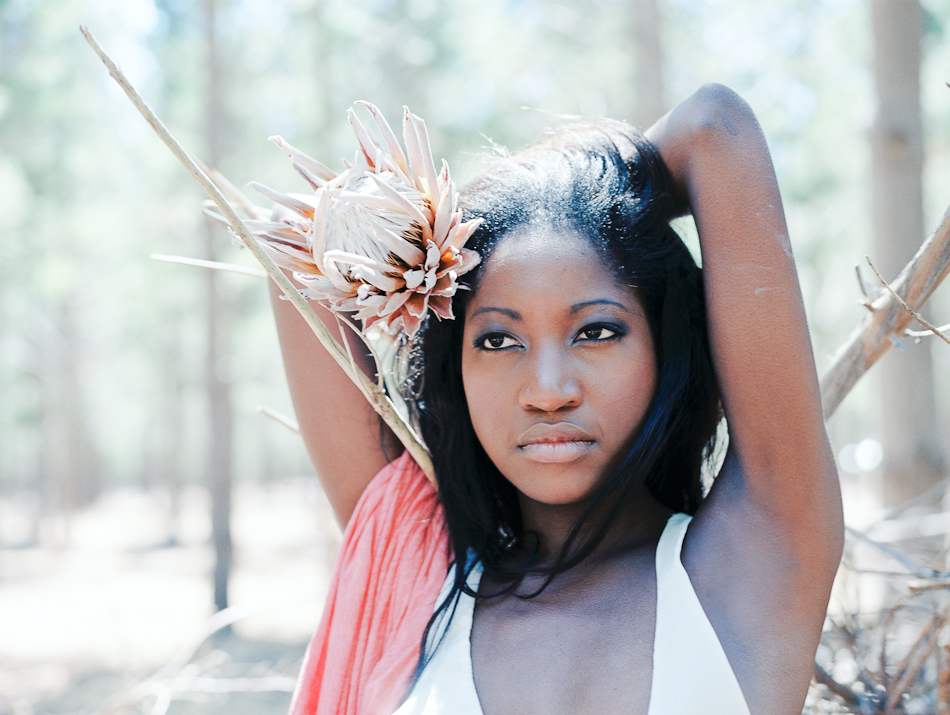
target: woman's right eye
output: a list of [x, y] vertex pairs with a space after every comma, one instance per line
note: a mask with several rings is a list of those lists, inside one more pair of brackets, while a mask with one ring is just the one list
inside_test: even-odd
[[480, 338], [476, 345], [479, 349], [488, 350], [503, 350], [509, 348], [518, 346], [518, 342], [514, 338], [502, 333], [491, 333]]

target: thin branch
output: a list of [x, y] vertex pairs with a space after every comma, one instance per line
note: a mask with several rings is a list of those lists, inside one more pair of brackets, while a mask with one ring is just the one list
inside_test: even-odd
[[932, 583], [914, 584], [908, 584], [908, 588], [911, 593], [915, 594], [927, 591], [942, 590], [950, 589], [950, 581], [945, 580]]
[[937, 712], [943, 714], [950, 712], [950, 645], [942, 647], [942, 662], [940, 666], [937, 684], [937, 698], [938, 708]]
[[842, 699], [849, 705], [855, 707], [860, 707], [862, 701], [855, 692], [845, 685], [836, 680], [826, 671], [822, 667], [816, 663], [814, 669], [814, 677], [817, 682], [826, 687], [833, 693]]
[[160, 254], [150, 254], [150, 258], [157, 261], [188, 265], [241, 274], [248, 275], [259, 278], [267, 278], [267, 273], [262, 270], [241, 266], [234, 264], [185, 257]]
[[893, 709], [919, 672], [926, 660], [937, 646], [939, 636], [945, 625], [945, 616], [938, 614], [925, 629], [918, 640], [911, 649], [898, 671], [900, 674], [895, 686], [888, 694], [888, 702], [887, 706], [889, 711]]
[[[199, 681], [218, 680], [213, 678], [186, 678], [181, 675], [185, 668], [208, 638], [224, 628], [246, 618], [272, 611], [276, 607], [295, 602], [294, 598], [287, 598], [264, 605], [241, 605], [229, 607], [217, 612], [205, 621], [203, 629], [191, 643], [180, 649], [178, 653], [150, 677], [112, 696], [92, 711], [93, 715], [117, 715], [128, 712], [130, 708], [150, 695], [157, 698], [152, 710], [153, 715], [165, 715], [171, 703], [173, 691], [196, 690], [216, 688], [210, 692], [233, 692], [239, 689], [236, 681], [241, 681], [253, 691], [264, 689], [264, 684], [247, 683], [248, 678], [223, 680], [220, 684], [203, 682], [204, 688], [183, 688], [184, 685], [196, 685]], [[278, 688], [265, 688], [271, 690], [284, 690], [282, 685]], [[179, 687], [171, 687], [177, 682]]]
[[940, 327], [935, 331], [931, 329], [929, 330], [917, 331], [908, 329], [904, 331], [904, 335], [912, 337], [928, 337], [937, 333], [945, 333], [950, 330], [950, 323]]
[[208, 167], [196, 157], [192, 157], [200, 167], [222, 191], [231, 201], [237, 205], [249, 216], [255, 219], [265, 219], [269, 218], [270, 212], [254, 204], [246, 197], [244, 193], [231, 182], [217, 169]]
[[211, 198], [228, 220], [234, 237], [251, 251], [286, 297], [300, 313], [316, 336], [341, 368], [354, 383], [397, 436], [429, 478], [433, 480], [433, 469], [430, 457], [407, 423], [402, 418], [389, 399], [360, 369], [351, 364], [346, 353], [333, 337], [308, 302], [259, 245], [221, 191], [189, 154], [177, 141], [83, 24], [80, 29], [86, 39], [136, 107], [180, 162]]
[[271, 408], [264, 405], [258, 405], [255, 409], [255, 411], [265, 416], [270, 418], [283, 426], [293, 432], [299, 434], [299, 424], [294, 420]]
[[866, 256], [867, 261], [872, 270], [884, 286], [899, 302], [903, 308], [907, 311], [923, 326], [949, 344], [950, 344], [950, 339], [940, 331], [943, 329], [935, 327], [927, 321], [917, 312], [908, 306], [904, 300], [886, 281], [873, 264], [870, 258]]
[[907, 568], [911, 573], [919, 578], [928, 579], [946, 579], [950, 578], [950, 572], [937, 571], [924, 566], [920, 564], [898, 550], [886, 544], [877, 541], [871, 538], [866, 534], [846, 525], [846, 532], [881, 551], [899, 562]]
[[[358, 365], [352, 351], [345, 327], [341, 320], [340, 316], [336, 313], [334, 313], [338, 330], [340, 335], [341, 341], [346, 351], [352, 366], [356, 369], [358, 369]], [[377, 383], [377, 387], [379, 387], [378, 382]]]

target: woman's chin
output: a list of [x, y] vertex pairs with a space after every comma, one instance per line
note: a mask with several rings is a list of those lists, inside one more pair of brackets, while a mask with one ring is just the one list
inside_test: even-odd
[[600, 481], [588, 474], [580, 475], [553, 475], [515, 485], [523, 495], [534, 502], [552, 507], [577, 505], [588, 501], [593, 497], [600, 485]]

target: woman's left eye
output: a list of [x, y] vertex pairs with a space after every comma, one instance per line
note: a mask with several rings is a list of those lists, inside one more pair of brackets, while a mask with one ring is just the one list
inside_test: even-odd
[[584, 342], [589, 341], [602, 341], [621, 336], [620, 330], [613, 327], [604, 325], [592, 325], [584, 328], [579, 332], [575, 340]]

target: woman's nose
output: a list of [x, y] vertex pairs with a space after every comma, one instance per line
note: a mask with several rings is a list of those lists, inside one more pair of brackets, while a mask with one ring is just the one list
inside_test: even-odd
[[569, 358], [555, 348], [539, 349], [526, 361], [526, 372], [519, 397], [520, 405], [527, 410], [539, 410], [549, 412], [578, 406], [582, 399], [581, 385]]

